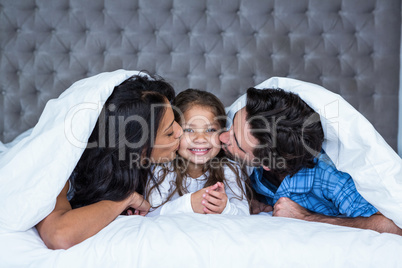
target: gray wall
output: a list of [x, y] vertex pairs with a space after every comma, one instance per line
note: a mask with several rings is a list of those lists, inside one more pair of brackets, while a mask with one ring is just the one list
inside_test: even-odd
[[[402, 158], [402, 71], [400, 67], [400, 77], [399, 96], [399, 114], [398, 133], [398, 150], [399, 156], [401, 156]], [[402, 41], [401, 43], [401, 47], [400, 62], [401, 62], [400, 66], [402, 66]], [[402, 39], [402, 34], [401, 36], [401, 41]], [[401, 15], [402, 17], [402, 12]]]

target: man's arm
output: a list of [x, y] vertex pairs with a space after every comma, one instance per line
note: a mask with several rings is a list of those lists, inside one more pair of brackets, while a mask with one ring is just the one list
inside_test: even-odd
[[136, 209], [136, 214], [145, 215], [149, 209], [149, 203], [145, 201], [141, 195], [135, 192], [126, 199], [118, 202], [105, 200], [90, 205], [75, 209], [72, 209], [67, 197], [68, 187], [68, 182], [65, 186], [57, 198], [56, 205], [53, 211], [44, 219], [36, 225], [36, 227], [42, 239], [49, 249], [67, 249], [81, 242], [97, 233], [111, 222], [126, 209], [131, 207]]
[[273, 216], [293, 218], [309, 221], [316, 222], [320, 222], [343, 226], [365, 229], [370, 229], [382, 233], [391, 233], [395, 234], [402, 235], [402, 229], [400, 228], [391, 220], [379, 213], [377, 213], [369, 217], [360, 217], [352, 218], [338, 217], [328, 216], [311, 212], [290, 199], [285, 197], [281, 197], [274, 206], [273, 212]]

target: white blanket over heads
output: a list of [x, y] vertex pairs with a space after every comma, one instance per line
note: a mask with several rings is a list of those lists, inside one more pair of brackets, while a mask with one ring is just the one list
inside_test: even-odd
[[[104, 73], [75, 83], [57, 99], [49, 101], [38, 123], [32, 130], [23, 134], [14, 142], [1, 147], [3, 151], [0, 156], [0, 267], [48, 267], [52, 266], [63, 267], [227, 267], [264, 267], [270, 265], [274, 267], [357, 267], [396, 267], [402, 260], [402, 236], [382, 234], [372, 231], [263, 215], [253, 216], [240, 216], [185, 214], [158, 217], [120, 216], [96, 235], [67, 250], [48, 250], [33, 226], [52, 211], [58, 195], [79, 159], [104, 103], [116, 85], [138, 72], [120, 70], [110, 73]], [[291, 79], [271, 78], [258, 87], [279, 87], [295, 91], [311, 106], [319, 112], [323, 121], [326, 138], [325, 149], [340, 169], [351, 173], [364, 197], [401, 226], [401, 200], [395, 193], [401, 193], [401, 161], [362, 116], [338, 96], [320, 87]]]
[[[104, 73], [76, 82], [58, 98], [48, 102], [37, 125], [30, 131], [21, 135], [21, 139], [4, 148], [0, 156], [0, 205], [0, 229], [20, 231], [24, 231], [32, 227], [49, 214], [54, 207], [57, 196], [74, 168], [84, 149], [104, 103], [112, 92], [114, 87], [129, 77], [140, 72], [120, 70], [114, 72]], [[320, 86], [293, 79], [273, 77], [256, 86], [258, 88], [280, 88], [296, 93], [309, 105], [320, 114], [325, 134], [324, 148], [339, 170], [349, 173], [353, 178], [357, 188], [363, 197], [399, 226], [402, 226], [402, 160], [389, 146], [366, 119], [340, 96], [329, 91]], [[244, 94], [239, 102], [244, 104]]]

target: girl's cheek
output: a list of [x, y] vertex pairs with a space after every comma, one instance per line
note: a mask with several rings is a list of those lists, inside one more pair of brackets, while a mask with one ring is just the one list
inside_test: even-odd
[[188, 138], [182, 136], [180, 140], [180, 147], [184, 147], [183, 148], [187, 146], [188, 143], [186, 139]]
[[217, 136], [216, 134], [213, 140], [213, 146], [219, 148], [221, 148], [221, 142], [219, 138], [219, 137], [218, 133]]

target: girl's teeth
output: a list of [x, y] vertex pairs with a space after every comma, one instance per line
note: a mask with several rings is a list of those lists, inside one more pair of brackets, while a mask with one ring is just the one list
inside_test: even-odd
[[203, 151], [207, 151], [209, 149], [190, 149], [193, 151], [199, 151], [199, 152]]

